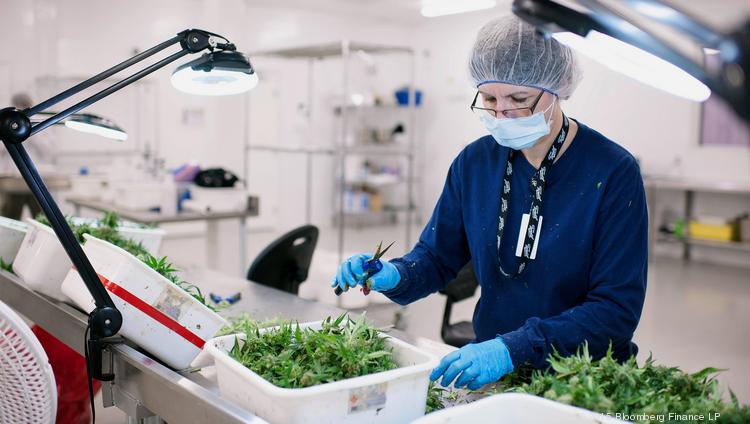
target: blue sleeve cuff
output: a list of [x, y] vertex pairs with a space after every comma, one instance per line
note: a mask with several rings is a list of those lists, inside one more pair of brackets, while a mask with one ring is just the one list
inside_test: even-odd
[[410, 303], [405, 295], [408, 291], [410, 277], [406, 268], [400, 261], [395, 260], [391, 262], [397, 269], [401, 277], [399, 283], [391, 290], [380, 292], [384, 295], [396, 303], [403, 305]]
[[529, 340], [526, 331], [522, 328], [499, 336], [499, 338], [506, 344], [512, 363], [516, 369], [520, 367], [529, 366], [534, 366], [538, 355]]

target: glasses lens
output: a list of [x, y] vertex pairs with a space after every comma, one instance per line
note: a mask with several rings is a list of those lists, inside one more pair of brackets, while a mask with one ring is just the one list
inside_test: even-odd
[[503, 111], [503, 115], [508, 118], [519, 118], [531, 116], [532, 112], [529, 108], [523, 108], [519, 109], [515, 109], [505, 110]]
[[480, 107], [475, 107], [473, 108], [472, 109], [473, 113], [478, 116], [485, 115], [489, 115], [496, 118], [496, 114], [494, 110], [488, 109], [484, 109]]

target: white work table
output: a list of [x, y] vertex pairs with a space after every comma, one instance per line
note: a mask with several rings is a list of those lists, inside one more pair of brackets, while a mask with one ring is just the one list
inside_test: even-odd
[[[4, 175], [0, 175], [0, 193], [9, 194], [32, 194], [26, 183], [21, 176]], [[44, 178], [45, 184], [50, 191], [66, 190], [71, 187], [70, 177], [58, 175], [46, 175]]]

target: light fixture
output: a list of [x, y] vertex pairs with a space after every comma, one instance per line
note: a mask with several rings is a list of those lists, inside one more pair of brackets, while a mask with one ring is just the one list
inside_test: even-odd
[[[692, 100], [704, 100], [711, 91], [726, 100], [739, 116], [750, 122], [750, 21], [730, 32], [717, 31], [662, 0], [626, 0], [615, 9], [611, 3], [595, 0], [514, 0], [512, 9], [515, 14], [542, 32], [551, 36], [619, 72], [624, 73], [656, 87]], [[718, 66], [708, 66], [703, 57], [688, 57], [674, 42], [669, 42], [642, 26], [644, 17], [673, 30], [675, 36], [702, 48], [704, 54], [719, 54]], [[633, 13], [623, 13], [628, 7]]]
[[[120, 141], [125, 141], [128, 137], [127, 133], [113, 121], [99, 115], [88, 113], [75, 113], [54, 125], [64, 125], [68, 128], [87, 133], [98, 135], [103, 137]], [[33, 124], [41, 122], [38, 118], [49, 118], [58, 114], [55, 112], [39, 112], [33, 116], [38, 119], [32, 119]]]
[[421, 14], [425, 17], [435, 17], [447, 15], [463, 13], [488, 9], [495, 7], [497, 3], [496, 0], [422, 0]]
[[64, 125], [69, 128], [83, 132], [98, 135], [107, 138], [122, 141], [127, 140], [127, 133], [113, 122], [105, 118], [91, 114], [74, 114], [68, 119], [64, 121]]
[[662, 59], [629, 44], [591, 29], [585, 37], [569, 32], [559, 32], [552, 35], [556, 40], [570, 47], [591, 59], [613, 70], [650, 86], [687, 99], [700, 102], [704, 101], [710, 96], [711, 92], [707, 86], [680, 68]]
[[189, 94], [204, 95], [213, 95], [217, 96], [239, 94], [250, 90], [258, 84], [258, 77], [247, 58], [241, 53], [234, 51], [221, 51], [219, 52], [207, 53], [195, 60], [179, 66], [173, 73], [171, 77], [171, 84], [179, 90]]

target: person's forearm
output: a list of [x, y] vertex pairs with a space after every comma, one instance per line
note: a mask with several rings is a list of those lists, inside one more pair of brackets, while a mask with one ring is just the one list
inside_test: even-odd
[[402, 305], [406, 305], [429, 295], [441, 289], [456, 276], [460, 269], [454, 269], [444, 265], [424, 244], [418, 243], [414, 250], [403, 257], [392, 260], [391, 263], [395, 265], [401, 276], [401, 280], [395, 288], [383, 293], [393, 301]]

